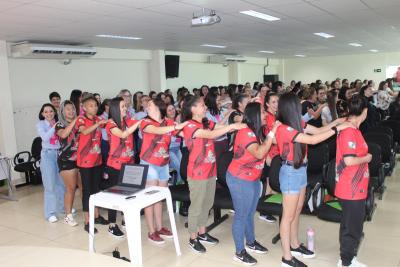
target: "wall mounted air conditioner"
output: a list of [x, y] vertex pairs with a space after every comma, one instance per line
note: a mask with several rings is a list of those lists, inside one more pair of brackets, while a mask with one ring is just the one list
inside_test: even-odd
[[96, 48], [90, 47], [79, 46], [65, 45], [41, 44], [31, 43], [26, 42], [24, 43], [14, 44], [10, 46], [11, 56], [17, 58], [35, 58], [58, 59], [68, 59], [85, 58], [90, 57], [96, 55]]
[[213, 64], [227, 64], [235, 62], [246, 62], [246, 58], [245, 60], [242, 56], [234, 55], [212, 55], [208, 57], [208, 63]]

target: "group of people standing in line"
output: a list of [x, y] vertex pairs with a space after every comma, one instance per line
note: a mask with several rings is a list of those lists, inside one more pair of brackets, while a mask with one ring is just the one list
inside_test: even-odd
[[[41, 169], [43, 178], [45, 217], [49, 222], [56, 222], [58, 214], [65, 214], [64, 220], [68, 225], [77, 226], [72, 209], [76, 188], [81, 191], [84, 219], [84, 229], [88, 231], [88, 205], [90, 196], [100, 191], [102, 180], [109, 186], [116, 185], [122, 164], [137, 163], [149, 165], [147, 186], [168, 186], [170, 166], [179, 170], [181, 156], [180, 149], [185, 146], [189, 153], [187, 176], [191, 201], [188, 217], [189, 245], [195, 252], [204, 253], [206, 249], [203, 244], [216, 244], [220, 241], [205, 230], [210, 209], [213, 205], [216, 185], [216, 165], [221, 154], [232, 148], [234, 155], [227, 172], [227, 182], [231, 195], [235, 212], [232, 227], [232, 233], [235, 245], [234, 259], [247, 265], [257, 264], [257, 260], [247, 251], [263, 254], [268, 250], [255, 239], [254, 218], [260, 194], [260, 178], [265, 164], [269, 165], [274, 157], [281, 156], [282, 162], [279, 177], [281, 191], [283, 195], [283, 212], [280, 224], [280, 234], [282, 242], [282, 266], [307, 266], [295, 257], [312, 258], [316, 255], [301, 243], [298, 236], [299, 220], [304, 201], [307, 182], [307, 145], [319, 143], [337, 134], [337, 172], [338, 180], [335, 194], [341, 201], [343, 213], [340, 231], [340, 259], [337, 266], [366, 266], [356, 261], [356, 248], [361, 237], [363, 222], [362, 206], [365, 202], [369, 179], [368, 162], [372, 159], [359, 127], [366, 120], [369, 106], [367, 98], [358, 93], [349, 97], [343, 105], [336, 105], [332, 111], [330, 103], [317, 106], [313, 101], [318, 95], [314, 85], [297, 90], [293, 87], [288, 93], [281, 82], [272, 85], [260, 84], [253, 90], [247, 85], [243, 86], [230, 85], [222, 88], [204, 86], [190, 94], [186, 88], [179, 88], [176, 104], [170, 92], [145, 95], [139, 91], [132, 96], [128, 90], [121, 90], [118, 97], [102, 101], [99, 96], [74, 90], [71, 94], [71, 98], [60, 103], [60, 94], [54, 93], [50, 94], [51, 103], [42, 105], [37, 126], [38, 134], [42, 138]], [[145, 208], [145, 216], [148, 229], [148, 238], [152, 243], [163, 244], [165, 238], [172, 238], [172, 233], [162, 223], [162, 202]], [[117, 211], [108, 210], [108, 221], [95, 210], [95, 224], [109, 225], [109, 233], [116, 237], [123, 237], [124, 233], [116, 222]], [[324, 108], [330, 111], [321, 125], [312, 125], [321, 118]], [[337, 94], [336, 84], [326, 93]]]

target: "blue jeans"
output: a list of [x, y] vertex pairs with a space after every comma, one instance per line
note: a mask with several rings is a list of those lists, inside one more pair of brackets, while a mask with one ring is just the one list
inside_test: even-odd
[[281, 192], [284, 194], [299, 194], [300, 190], [307, 186], [307, 167], [305, 166], [301, 166], [300, 168], [296, 169], [292, 166], [286, 165], [288, 164], [283, 164], [280, 170], [279, 176], [280, 188]]
[[232, 231], [234, 242], [235, 242], [236, 252], [239, 253], [244, 249], [244, 238], [246, 237], [247, 244], [251, 244], [255, 241], [254, 224], [254, 217], [259, 199], [261, 190], [259, 181], [248, 181], [238, 178], [227, 172], [227, 184], [229, 188], [232, 199], [235, 212], [232, 227]]
[[152, 181], [157, 180], [160, 182], [168, 182], [169, 178], [169, 165], [160, 166], [149, 163], [141, 159], [140, 162], [140, 164], [147, 165], [149, 166], [148, 171], [147, 177], [147, 181], [154, 180]]
[[64, 202], [65, 186], [62, 178], [59, 173], [59, 169], [57, 163], [57, 150], [49, 149], [42, 149], [41, 154], [40, 168], [41, 170], [44, 189], [44, 215], [47, 220], [51, 216], [55, 216], [60, 213], [64, 213]]
[[182, 154], [179, 147], [170, 147], [169, 153], [170, 157], [170, 164], [169, 162], [170, 167], [176, 170], [177, 172], [177, 183], [181, 183], [180, 166], [182, 158]]

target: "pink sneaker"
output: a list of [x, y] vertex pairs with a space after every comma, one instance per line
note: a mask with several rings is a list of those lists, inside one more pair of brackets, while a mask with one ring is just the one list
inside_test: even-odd
[[164, 227], [162, 228], [158, 231], [157, 230], [158, 235], [162, 237], [163, 238], [173, 238], [173, 235], [171, 231]]
[[165, 242], [165, 240], [160, 237], [157, 231], [152, 234], [148, 233], [148, 240], [156, 244], [161, 245], [159, 244], [164, 244]]

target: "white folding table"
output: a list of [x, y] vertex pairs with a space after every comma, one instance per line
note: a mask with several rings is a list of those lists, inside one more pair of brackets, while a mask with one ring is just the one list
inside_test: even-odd
[[[169, 189], [166, 187], [151, 186], [135, 194], [136, 197], [131, 199], [126, 199], [127, 196], [104, 192], [100, 192], [91, 196], [89, 200], [89, 251], [93, 253], [95, 252], [94, 241], [94, 211], [95, 207], [100, 207], [122, 211], [124, 215], [130, 259], [133, 266], [142, 266], [141, 219], [141, 215], [140, 213], [142, 209], [165, 199], [167, 206], [176, 253], [179, 257], [181, 253], [173, 211], [171, 195]], [[157, 191], [156, 193], [148, 194], [151, 191]]]

